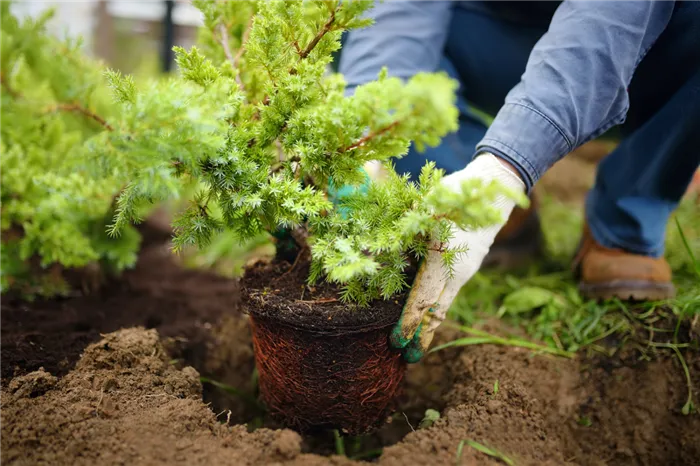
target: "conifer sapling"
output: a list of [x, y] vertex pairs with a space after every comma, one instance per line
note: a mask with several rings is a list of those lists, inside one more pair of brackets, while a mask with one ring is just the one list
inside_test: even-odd
[[[130, 80], [115, 73], [108, 74], [116, 95], [132, 118], [121, 118], [132, 123], [106, 135], [106, 146], [117, 147], [120, 155], [99, 158], [111, 162], [109, 169], [131, 180], [120, 196], [112, 234], [133, 220], [140, 205], [165, 197], [181, 183], [196, 183], [199, 189], [187, 209], [175, 221], [174, 249], [207, 245], [214, 235], [225, 231], [244, 241], [265, 232], [279, 236], [285, 230], [294, 240], [298, 251], [311, 251], [310, 283], [322, 279], [342, 285], [342, 300], [366, 305], [373, 299], [393, 297], [407, 286], [406, 270], [411, 259], [424, 257], [428, 247], [438, 247], [443, 255], [446, 274], [467, 245], [449, 249], [441, 245], [450, 238], [453, 223], [465, 229], [493, 224], [499, 214], [489, 204], [503, 188], [472, 181], [456, 193], [440, 185], [441, 173], [431, 162], [425, 166], [417, 183], [393, 171], [391, 159], [405, 155], [411, 142], [419, 149], [437, 145], [443, 136], [457, 129], [456, 84], [443, 73], [422, 73], [404, 82], [383, 71], [374, 82], [361, 86], [348, 98], [342, 76], [327, 73], [343, 31], [370, 25], [361, 15], [371, 7], [372, 1], [312, 1], [212, 2], [196, 1], [206, 23], [200, 34], [200, 47], [174, 49], [181, 76], [144, 90], [135, 90]], [[198, 125], [186, 124], [175, 135], [151, 127], [144, 132], [137, 115], [152, 112], [151, 103], [180, 108], [194, 106], [214, 109]], [[360, 186], [367, 181], [362, 167], [369, 161], [380, 161], [389, 169], [387, 179], [370, 181], [366, 187], [332, 200], [333, 186]], [[168, 91], [184, 82], [197, 87], [175, 96]]]
[[105, 228], [113, 214], [112, 203], [120, 188], [120, 180], [112, 176], [95, 177], [87, 162], [86, 145], [95, 137], [114, 130], [110, 122], [116, 109], [109, 102], [109, 92], [101, 77], [102, 69], [99, 64], [84, 57], [80, 50], [81, 42], [73, 40], [59, 40], [46, 33], [46, 24], [52, 16], [51, 10], [34, 20], [20, 21], [11, 14], [9, 3], [0, 3], [1, 26], [2, 140], [0, 147], [2, 158], [2, 178], [0, 184], [0, 200], [2, 204], [2, 291], [16, 290], [28, 297], [38, 294], [51, 295], [68, 291], [63, 272], [67, 268], [79, 268], [98, 263], [111, 270], [118, 271], [135, 263], [140, 238], [134, 229], [127, 227], [120, 239], [108, 238]]
[[[152, 201], [178, 196], [183, 189], [182, 181], [171, 173], [173, 166], [161, 167], [150, 162], [162, 152], [176, 158], [199, 152], [208, 145], [219, 141], [208, 134], [224, 134], [227, 124], [219, 112], [228, 94], [209, 89], [210, 100], [199, 99], [200, 86], [181, 79], [157, 81], [141, 87], [136, 100], [137, 86], [132, 79], [113, 72], [105, 73], [103, 64], [85, 56], [78, 40], [55, 38], [46, 31], [46, 24], [52, 17], [51, 9], [37, 19], [18, 20], [11, 12], [8, 2], [1, 2], [1, 49], [2, 118], [0, 151], [2, 155], [2, 178], [0, 184], [0, 200], [2, 204], [2, 290], [16, 289], [28, 297], [38, 294], [47, 296], [70, 291], [64, 276], [65, 269], [90, 267], [98, 270], [97, 278], [105, 272], [118, 272], [135, 263], [141, 237], [129, 223], [119, 224], [121, 235], [109, 237], [106, 230], [113, 217], [118, 195], [120, 205], [127, 205], [129, 196], [144, 194], [134, 189], [143, 189]], [[131, 206], [126, 215], [138, 219], [145, 215], [150, 204]], [[118, 105], [111, 96], [110, 83], [117, 93]]]

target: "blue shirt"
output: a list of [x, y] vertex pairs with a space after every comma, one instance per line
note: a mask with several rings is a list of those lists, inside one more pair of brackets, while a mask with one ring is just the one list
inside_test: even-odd
[[[550, 166], [572, 150], [625, 120], [629, 104], [627, 89], [637, 66], [668, 24], [674, 9], [673, 1], [564, 1], [556, 8], [546, 32], [532, 50], [520, 82], [507, 94], [504, 104], [484, 137], [476, 146], [476, 153], [488, 151], [510, 161], [520, 172], [529, 190]], [[375, 21], [375, 26], [350, 32], [344, 47], [340, 71], [345, 75], [350, 93], [358, 85], [374, 80], [384, 65], [392, 76], [409, 78], [419, 72], [436, 70], [442, 57], [454, 2], [445, 1], [409, 2], [385, 0], [368, 13]]]

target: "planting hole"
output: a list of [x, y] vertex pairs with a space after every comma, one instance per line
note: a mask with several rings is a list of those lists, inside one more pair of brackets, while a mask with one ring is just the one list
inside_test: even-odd
[[[346, 456], [359, 460], [370, 461], [380, 456], [383, 448], [397, 443], [414, 430], [418, 429], [427, 409], [441, 411], [444, 407], [444, 395], [452, 386], [452, 377], [434, 363], [429, 363], [409, 366], [406, 377], [404, 392], [399, 400], [399, 407], [380, 428], [370, 434], [358, 436], [337, 435], [332, 429], [302, 435], [302, 452], [331, 456], [337, 454], [343, 448]], [[184, 362], [193, 365], [203, 375], [216, 368], [215, 373], [203, 377], [204, 401], [217, 414], [220, 421], [231, 425], [246, 424], [249, 431], [264, 428], [277, 429], [283, 427], [266, 413], [257, 402], [257, 387], [252, 348], [248, 329], [243, 327], [240, 319], [232, 319], [219, 328], [219, 341], [225, 341], [224, 335], [230, 331], [228, 347], [217, 347], [206, 362], [194, 360]], [[217, 359], [216, 353], [229, 355], [234, 361]], [[248, 338], [240, 338], [243, 331]], [[232, 384], [238, 382], [238, 387]]]

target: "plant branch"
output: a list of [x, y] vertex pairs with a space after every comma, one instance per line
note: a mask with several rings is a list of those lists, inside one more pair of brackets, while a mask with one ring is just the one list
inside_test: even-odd
[[[237, 62], [240, 57], [238, 53], [234, 58], [231, 50], [228, 39], [228, 31], [225, 24], [221, 23], [217, 26], [219, 33], [219, 42], [221, 46], [227, 59], [230, 63], [232, 67], [234, 73], [236, 73], [235, 80], [242, 92], [244, 88], [239, 71], [237, 74]], [[240, 54], [243, 49], [243, 43], [239, 50]]]
[[50, 109], [48, 113], [59, 111], [76, 112], [81, 114], [95, 121], [109, 131], [113, 131], [113, 127], [102, 117], [98, 115], [90, 110], [76, 103], [71, 104], [59, 104]]
[[[301, 160], [299, 156], [293, 156], [288, 159], [284, 160], [282, 158], [279, 162], [272, 166], [270, 172], [272, 173], [276, 173], [280, 171], [284, 166], [286, 162], [292, 163], [296, 162], [297, 164]], [[279, 154], [282, 156], [285, 154]]]
[[345, 148], [341, 149], [339, 152], [343, 153], [360, 147], [369, 141], [389, 131], [399, 125], [400, 121], [397, 120], [386, 126], [378, 130], [371, 132], [354, 143]]
[[4, 75], [4, 74], [0, 73], [0, 83], [5, 90], [14, 98], [20, 98], [21, 96], [18, 92], [11, 88]]
[[245, 46], [249, 38], [253, 23], [254, 16], [251, 16], [248, 22], [245, 30], [242, 37], [241, 41], [241, 45], [235, 56], [234, 61], [237, 65], [239, 62], [241, 57], [245, 50]]
[[305, 59], [313, 50], [320, 41], [328, 32], [332, 30], [336, 17], [336, 13], [340, 7], [339, 5], [337, 9], [331, 12], [331, 15], [320, 31], [316, 35], [309, 43], [305, 49], [299, 53], [300, 59]]

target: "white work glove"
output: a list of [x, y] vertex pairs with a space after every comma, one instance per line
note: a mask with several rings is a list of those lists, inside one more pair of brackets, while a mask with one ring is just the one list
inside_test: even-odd
[[[418, 362], [428, 349], [436, 329], [443, 321], [449, 308], [460, 289], [479, 269], [497, 234], [506, 222], [515, 206], [515, 202], [503, 195], [498, 195], [493, 205], [501, 211], [502, 221], [495, 225], [467, 232], [453, 224], [453, 237], [447, 245], [467, 245], [467, 252], [459, 256], [454, 268], [454, 277], [449, 278], [443, 266], [441, 255], [435, 248], [430, 248], [419, 269], [400, 319], [393, 330], [390, 338], [392, 346], [403, 350], [404, 359], [410, 363]], [[462, 170], [453, 173], [443, 178], [442, 183], [456, 191], [460, 191], [463, 181], [477, 177], [487, 183], [495, 180], [507, 188], [525, 193], [525, 186], [522, 180], [502, 162], [491, 153], [483, 153], [478, 156]]]

